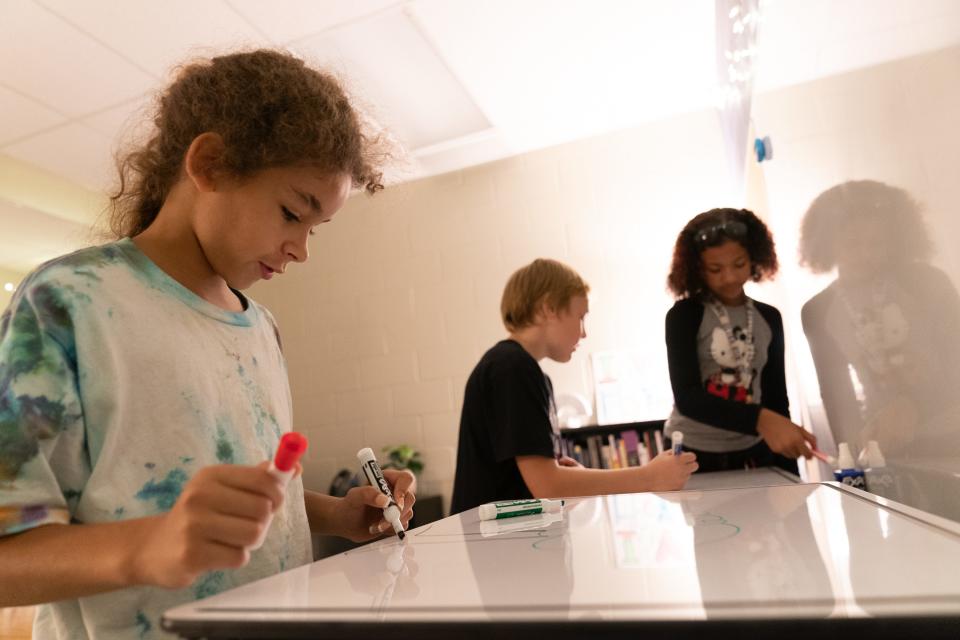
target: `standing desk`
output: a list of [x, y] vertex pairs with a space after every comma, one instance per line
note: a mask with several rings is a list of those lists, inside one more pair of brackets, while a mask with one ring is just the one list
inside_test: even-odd
[[766, 480], [755, 472], [736, 472], [743, 477], [701, 478], [693, 490], [568, 499], [562, 513], [481, 523], [476, 508], [410, 531], [405, 542], [386, 539], [166, 612], [162, 626], [187, 638], [481, 638], [695, 638], [699, 640], [740, 636], [809, 639], [853, 634], [865, 638], [960, 638], [960, 525], [836, 483], [800, 484], [776, 472]]

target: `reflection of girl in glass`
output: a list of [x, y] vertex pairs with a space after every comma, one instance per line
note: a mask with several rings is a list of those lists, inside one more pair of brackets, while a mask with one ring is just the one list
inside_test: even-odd
[[[960, 298], [945, 274], [927, 263], [933, 249], [922, 219], [920, 207], [906, 191], [877, 181], [847, 181], [824, 192], [813, 201], [801, 224], [800, 261], [816, 274], [837, 270], [836, 280], [804, 305], [801, 318], [817, 371], [827, 417], [837, 441], [848, 441], [861, 448], [870, 440], [877, 440], [884, 454], [896, 454], [925, 444], [917, 440], [922, 425], [927, 436], [945, 435], [954, 423], [958, 378], [955, 372], [960, 363]], [[931, 452], [938, 448], [933, 437]]]
[[810, 457], [810, 446], [815, 446], [814, 436], [790, 421], [784, 369], [784, 331], [780, 314], [775, 307], [750, 299], [743, 290], [746, 283], [772, 277], [779, 268], [772, 236], [763, 222], [748, 210], [714, 209], [692, 218], [677, 237], [667, 287], [679, 299], [666, 316], [666, 342], [675, 407], [664, 428], [667, 435], [680, 430], [684, 435], [684, 446], [696, 452], [701, 472], [760, 466], [777, 466], [796, 473], [798, 456]]

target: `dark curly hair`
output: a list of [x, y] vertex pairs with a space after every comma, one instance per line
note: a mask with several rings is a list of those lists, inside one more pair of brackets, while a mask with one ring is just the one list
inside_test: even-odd
[[152, 224], [169, 192], [179, 178], [183, 159], [192, 141], [203, 132], [214, 132], [223, 139], [226, 149], [217, 169], [244, 179], [264, 169], [285, 166], [314, 166], [324, 171], [350, 174], [354, 187], [362, 187], [371, 194], [383, 188], [380, 166], [390, 154], [383, 137], [365, 133], [364, 123], [335, 76], [306, 66], [305, 62], [284, 51], [260, 50], [225, 55], [184, 65], [166, 91], [157, 98], [153, 120], [156, 129], [144, 146], [117, 158], [119, 185], [111, 197], [110, 228], [117, 237], [135, 236]]
[[922, 215], [922, 207], [906, 190], [873, 180], [860, 180], [841, 183], [823, 192], [811, 203], [802, 220], [799, 247], [799, 262], [815, 273], [827, 273], [837, 265], [837, 229], [844, 224], [860, 224], [878, 229], [882, 232], [882, 241], [889, 259], [902, 262], [925, 261], [931, 256], [933, 249]]
[[[704, 249], [717, 246], [728, 240], [740, 242], [748, 252], [752, 266], [752, 280], [756, 282], [773, 277], [779, 268], [773, 237], [767, 227], [753, 212], [746, 209], [718, 208], [699, 214], [688, 222], [678, 236], [674, 248], [670, 272], [667, 281], [668, 290], [678, 299], [696, 296], [704, 292], [706, 288], [702, 273], [701, 253]], [[746, 228], [746, 236], [738, 237], [724, 229], [725, 224], [741, 222]], [[697, 241], [696, 236], [706, 228], [716, 232], [705, 242]]]

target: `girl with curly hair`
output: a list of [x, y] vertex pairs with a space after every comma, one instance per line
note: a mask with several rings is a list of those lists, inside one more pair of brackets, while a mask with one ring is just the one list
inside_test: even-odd
[[[802, 306], [801, 319], [817, 373], [825, 413], [835, 440], [848, 442], [856, 451], [875, 441], [888, 460], [903, 457], [936, 456], [955, 447], [960, 404], [955, 391], [960, 383], [957, 364], [960, 360], [960, 297], [948, 274], [931, 263], [934, 246], [925, 221], [924, 206], [903, 188], [870, 179], [841, 182], [815, 197], [801, 221], [800, 262], [815, 274], [836, 273], [836, 279]], [[884, 494], [901, 501], [900, 495]], [[948, 516], [957, 517], [956, 507]]]
[[676, 240], [667, 286], [678, 300], [666, 315], [666, 339], [670, 377], [676, 405], [664, 428], [667, 436], [677, 431], [684, 433], [684, 447], [696, 452], [701, 472], [774, 465], [797, 474], [797, 457], [811, 457], [810, 448], [817, 446], [814, 436], [790, 421], [784, 366], [784, 329], [778, 309], [747, 297], [743, 285], [774, 277], [778, 267], [773, 237], [763, 221], [746, 209], [718, 208], [702, 213], [688, 222]]
[[[272, 315], [240, 290], [283, 274], [290, 265], [308, 260], [308, 238], [337, 213], [354, 187], [373, 193], [382, 188], [378, 166], [383, 154], [336, 79], [285, 52], [263, 50], [221, 56], [187, 65], [158, 100], [152, 138], [122, 161], [120, 188], [113, 198], [117, 241], [54, 259], [27, 276], [0, 322], [0, 606], [40, 603], [34, 637], [158, 638], [162, 611], [311, 561], [311, 530], [366, 541], [386, 530], [381, 511], [385, 498], [374, 487], [357, 487], [341, 499], [306, 491], [296, 477], [285, 490], [264, 463], [293, 425], [289, 385], [278, 331]], [[387, 471], [406, 523], [412, 514], [414, 478], [409, 472]], [[262, 547], [255, 546], [273, 518]]]

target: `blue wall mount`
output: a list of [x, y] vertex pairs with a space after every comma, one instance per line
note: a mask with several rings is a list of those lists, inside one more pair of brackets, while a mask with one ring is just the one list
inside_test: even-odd
[[762, 138], [756, 138], [754, 142], [754, 150], [758, 162], [762, 162], [766, 160], [773, 160], [773, 150], [771, 141], [769, 136], [765, 136]]

